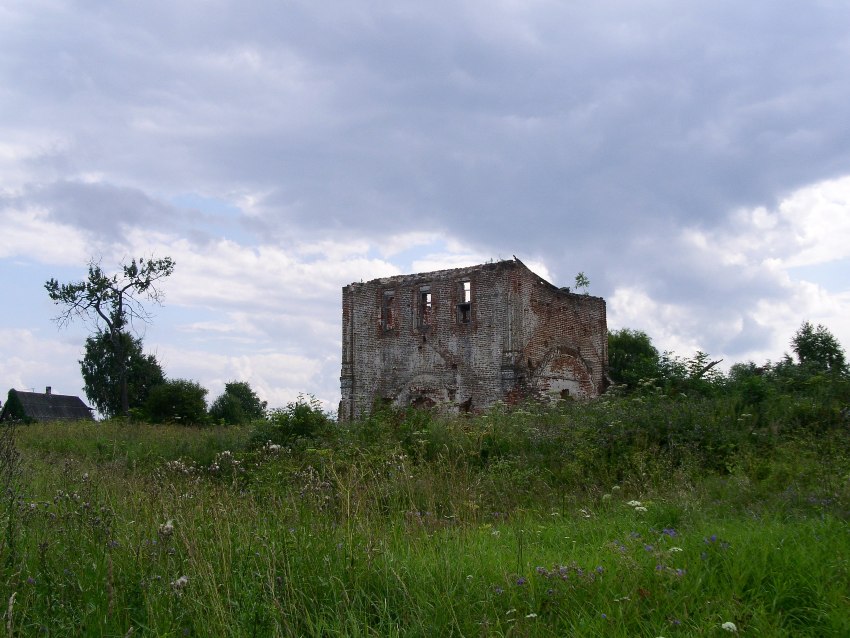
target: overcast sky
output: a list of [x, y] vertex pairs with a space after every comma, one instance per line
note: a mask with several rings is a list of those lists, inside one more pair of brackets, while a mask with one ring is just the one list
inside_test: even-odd
[[43, 282], [81, 280], [92, 257], [110, 271], [130, 257], [172, 256], [176, 273], [164, 282], [165, 302], [143, 334], [145, 350], [155, 353], [169, 377], [196, 379], [216, 398], [227, 380], [246, 380], [272, 406], [281, 406], [301, 392], [313, 394], [335, 409], [339, 396], [341, 287], [355, 280], [518, 257], [557, 286], [571, 285], [579, 270], [588, 274], [591, 293], [607, 299], [609, 329], [645, 329], [658, 347], [687, 357], [699, 349], [728, 363], [779, 359], [802, 321], [824, 324], [848, 347], [850, 337], [850, 4], [837, 0], [668, 1], [442, 0], [345, 1], [115, 0], [0, 0], [0, 399], [9, 387], [83, 394], [78, 362], [88, 328], [80, 323], [59, 331]]

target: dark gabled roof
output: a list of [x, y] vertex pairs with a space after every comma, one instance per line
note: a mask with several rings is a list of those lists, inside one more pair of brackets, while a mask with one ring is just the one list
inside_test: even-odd
[[78, 396], [18, 391], [13, 389], [9, 391], [9, 399], [0, 413], [0, 422], [16, 418], [11, 409], [14, 402], [13, 393], [19, 402], [23, 412], [25, 420], [42, 421], [60, 421], [93, 420], [92, 408], [88, 407]]

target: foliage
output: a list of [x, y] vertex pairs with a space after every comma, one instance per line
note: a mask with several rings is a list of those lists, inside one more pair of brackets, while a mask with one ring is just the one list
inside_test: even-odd
[[80, 318], [90, 323], [96, 331], [108, 334], [111, 339], [117, 365], [117, 379], [119, 390], [121, 414], [126, 416], [129, 412], [128, 359], [123, 350], [129, 343], [121, 337], [129, 332], [136, 321], [149, 322], [150, 315], [143, 306], [143, 300], [161, 303], [162, 294], [157, 285], [159, 281], [173, 273], [174, 263], [170, 256], [159, 260], [141, 258], [122, 265], [120, 274], [106, 275], [98, 262], [90, 260], [87, 280], [62, 284], [52, 278], [44, 284], [51, 300], [64, 308], [55, 319], [60, 326], [65, 325], [75, 318]]
[[[778, 429], [757, 426], [735, 410], [732, 397], [674, 398], [661, 395], [610, 398], [546, 409], [529, 406], [455, 420], [419, 413], [384, 413], [369, 423], [328, 428], [308, 446], [255, 443], [235, 435], [249, 428], [218, 428], [234, 447], [210, 452], [196, 443], [213, 431], [148, 425], [39, 424], [18, 430], [28, 481], [15, 502], [17, 550], [0, 583], [0, 598], [9, 601], [5, 627], [10, 635], [432, 635], [625, 636], [726, 635], [721, 625], [732, 622], [742, 635], [845, 636], [850, 630], [846, 601], [850, 461], [847, 428], [837, 425], [816, 435], [787, 428], [782, 413]], [[128, 464], [128, 450], [148, 448], [164, 458]], [[711, 443], [715, 459], [699, 451]]]
[[247, 382], [233, 381], [225, 384], [225, 392], [216, 399], [212, 404], [209, 411], [210, 416], [214, 421], [229, 425], [240, 424], [264, 418], [266, 413], [267, 402], [260, 399]]
[[122, 414], [120, 379], [120, 365], [117, 352], [121, 352], [125, 359], [124, 366], [126, 370], [128, 404], [131, 409], [141, 407], [145, 402], [152, 388], [164, 382], [165, 378], [163, 370], [153, 354], [143, 354], [141, 339], [125, 333], [119, 335], [120, 347], [116, 350], [113, 339], [108, 333], [100, 332], [86, 338], [84, 358], [80, 361], [86, 395], [99, 412], [107, 418]]
[[805, 321], [797, 331], [791, 341], [792, 349], [796, 355], [801, 366], [811, 373], [846, 373], [847, 369], [844, 350], [838, 341], [827, 328], [820, 324], [815, 329], [810, 322]]
[[625, 384], [628, 388], [633, 389], [642, 381], [658, 378], [660, 374], [659, 361], [659, 352], [654, 346], [649, 336], [643, 331], [625, 328], [608, 333], [608, 349], [609, 375], [616, 384]]
[[269, 441], [276, 444], [287, 444], [300, 440], [310, 440], [327, 433], [333, 424], [332, 418], [323, 410], [320, 401], [311, 395], [299, 395], [297, 399], [288, 403], [285, 408], [278, 408], [269, 412], [267, 422], [256, 424], [252, 438], [255, 445], [262, 445]]
[[7, 421], [14, 423], [18, 422], [23, 423], [29, 423], [33, 421], [33, 418], [27, 416], [16, 390], [14, 389], [9, 389], [7, 396], [7, 400], [4, 409]]
[[589, 279], [584, 272], [579, 272], [575, 278], [575, 285], [576, 289], [582, 290], [584, 294], [588, 294], [590, 283]]
[[186, 425], [197, 425], [204, 424], [207, 420], [207, 410], [205, 398], [207, 390], [194, 381], [182, 379], [170, 379], [152, 388], [144, 407], [144, 413], [149, 420], [154, 423], [178, 423]]
[[259, 426], [192, 429], [142, 424], [37, 424], [18, 429], [15, 441], [24, 461], [15, 496], [6, 499], [3, 526], [14, 523], [0, 548], [4, 569], [0, 592], [8, 635], [264, 635], [717, 636], [721, 635], [850, 636], [847, 600], [850, 505], [850, 382], [845, 375], [808, 373], [790, 359], [772, 365], [738, 364], [726, 375], [714, 374], [706, 354], [686, 359], [667, 356], [663, 376], [627, 395], [607, 395], [596, 401], [494, 408], [486, 414], [451, 418], [430, 412], [378, 410], [363, 423], [333, 424], [314, 397], [300, 397]]

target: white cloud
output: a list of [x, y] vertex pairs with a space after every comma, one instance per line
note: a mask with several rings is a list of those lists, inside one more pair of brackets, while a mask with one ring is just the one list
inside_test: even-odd
[[92, 253], [92, 240], [87, 234], [71, 226], [53, 221], [49, 217], [48, 211], [34, 208], [21, 209], [10, 207], [0, 209], [0, 225], [3, 229], [3, 239], [0, 243], [0, 259], [24, 256], [42, 263], [64, 265], [75, 265], [87, 262]]
[[[850, 289], [830, 291], [821, 284], [803, 279], [794, 272], [796, 267], [846, 259], [850, 254], [850, 176], [813, 184], [790, 194], [772, 210], [764, 207], [740, 209], [730, 216], [729, 224], [712, 230], [689, 227], [681, 231], [675, 243], [688, 255], [690, 268], [701, 264], [706, 276], [719, 281], [717, 294], [738, 289], [735, 307], [721, 300], [715, 304], [693, 304], [689, 298], [664, 302], [655, 301], [644, 286], [618, 287], [608, 301], [610, 326], [644, 329], [664, 349], [671, 349], [680, 354], [690, 354], [698, 349], [709, 350], [707, 342], [736, 348], [734, 353], [712, 353], [732, 359], [775, 360], [788, 350], [789, 339], [804, 320], [824, 324], [844, 343], [850, 344]], [[748, 348], [737, 337], [751, 337], [754, 331], [764, 336]], [[775, 290], [769, 295], [763, 293], [767, 283]]]
[[[44, 338], [34, 331], [26, 329], [13, 329], [0, 327], [0, 351], [3, 355], [0, 359], [0, 379], [5, 386], [0, 386], [0, 393], [10, 389], [14, 389], [40, 392], [50, 385], [56, 394], [83, 395], [79, 368], [77, 362], [81, 357], [81, 348], [62, 341], [57, 337], [51, 338]], [[5, 401], [5, 395], [1, 395], [0, 400]]]
[[[185, 378], [195, 380], [209, 390], [208, 404], [223, 392], [225, 383], [235, 380], [248, 382], [257, 394], [272, 407], [280, 407], [293, 400], [307, 389], [316, 387], [317, 378], [322, 366], [322, 360], [305, 356], [270, 352], [262, 353], [226, 355], [165, 345], [158, 350], [157, 357], [171, 378]], [[320, 398], [329, 410], [338, 399], [338, 392], [329, 395], [322, 392]]]

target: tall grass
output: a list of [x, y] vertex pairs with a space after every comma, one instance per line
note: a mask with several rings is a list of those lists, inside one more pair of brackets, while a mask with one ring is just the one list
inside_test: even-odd
[[812, 433], [774, 420], [761, 424], [730, 402], [615, 399], [551, 410], [496, 411], [472, 419], [442, 419], [423, 413], [377, 415], [365, 423], [328, 428], [314, 437], [269, 444], [270, 427], [196, 430], [158, 426], [106, 424], [29, 426], [18, 429], [16, 442], [23, 455], [18, 492], [3, 517], [15, 516], [15, 556], [3, 545], [2, 597], [8, 635], [295, 636], [309, 635], [726, 636], [721, 623], [734, 622], [740, 634], [783, 636], [849, 636], [850, 472], [847, 429], [839, 421]]

